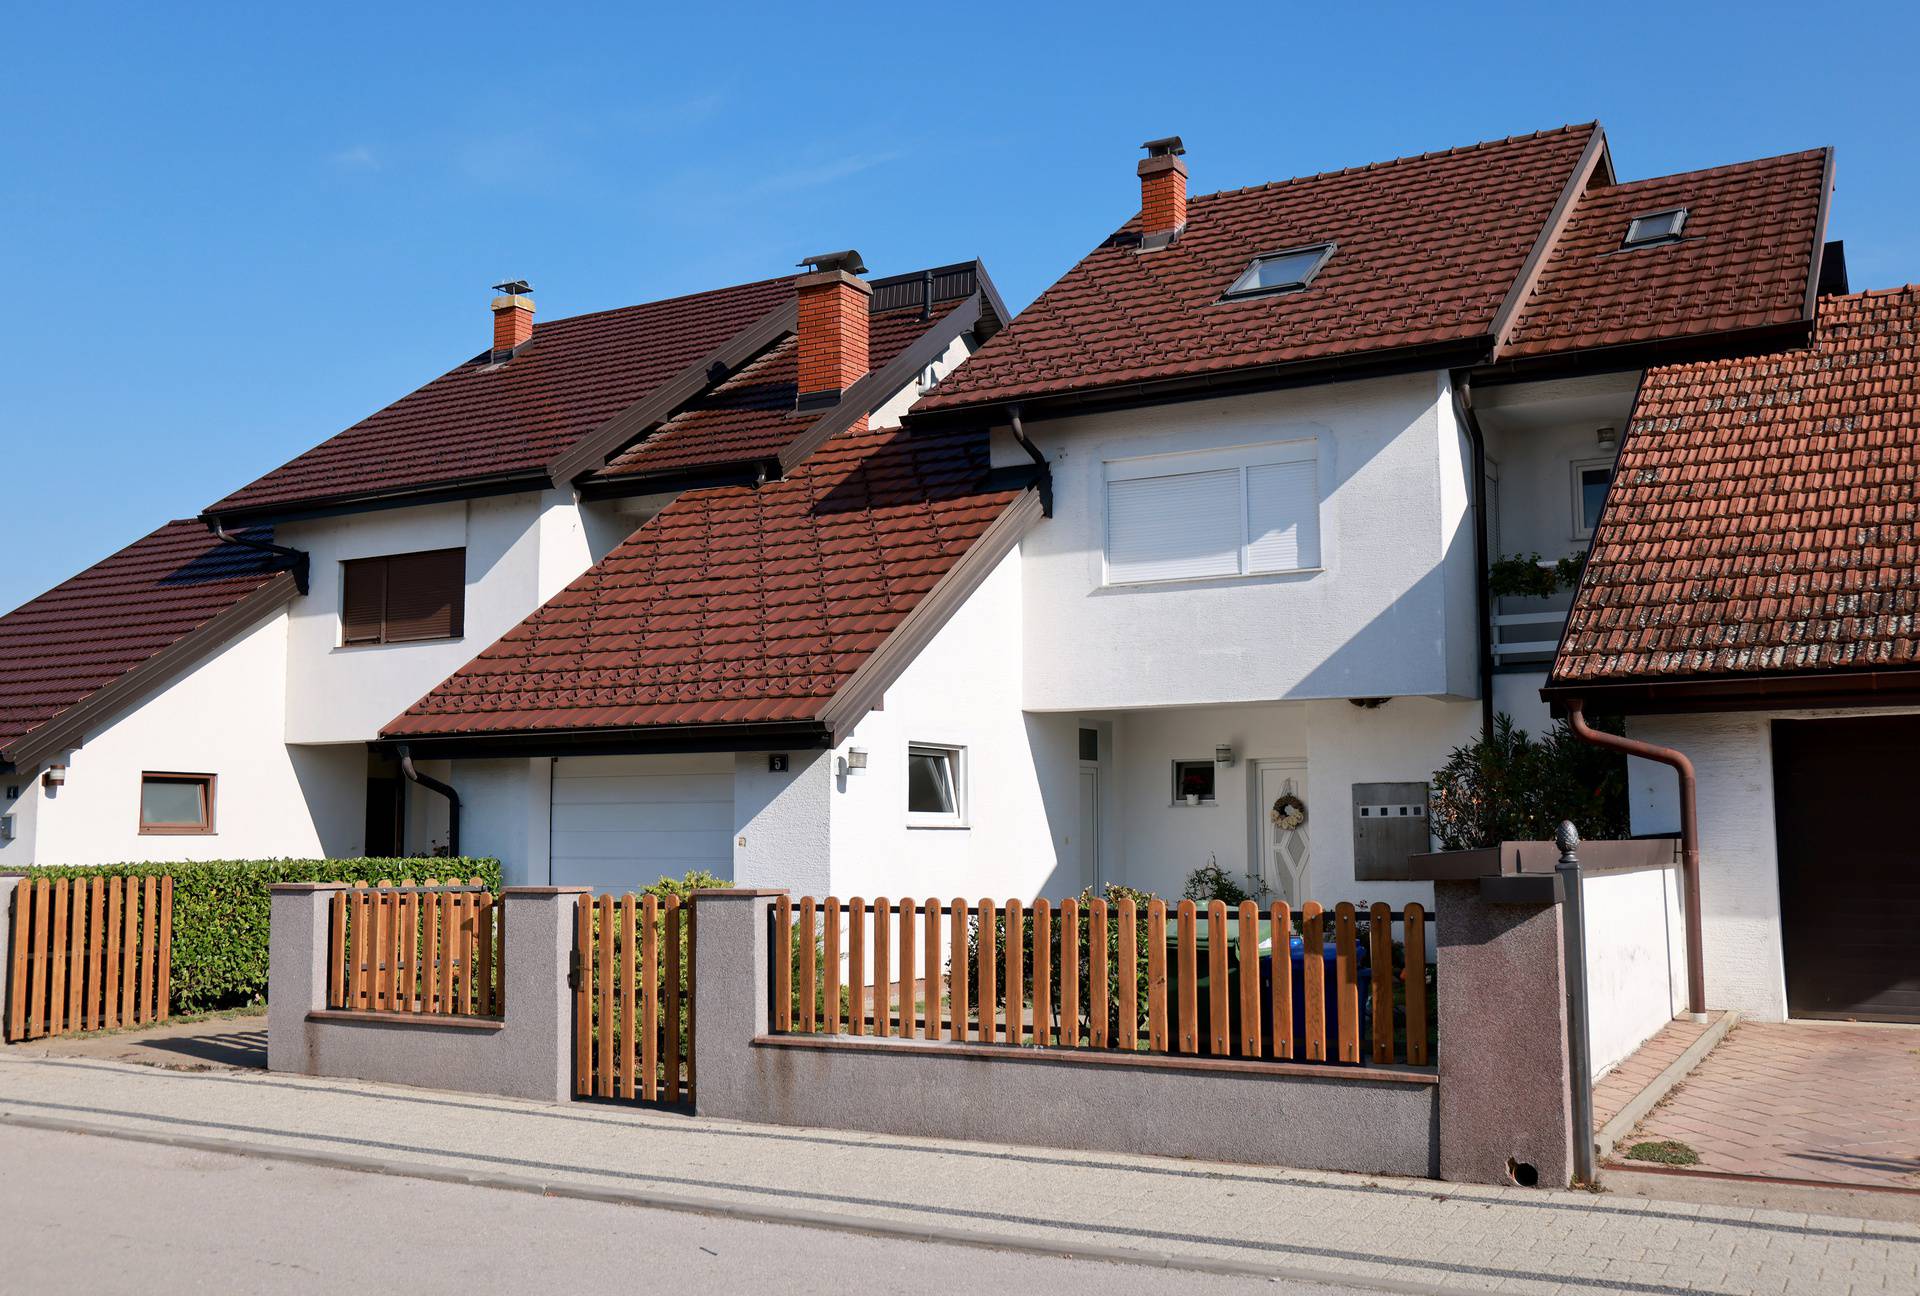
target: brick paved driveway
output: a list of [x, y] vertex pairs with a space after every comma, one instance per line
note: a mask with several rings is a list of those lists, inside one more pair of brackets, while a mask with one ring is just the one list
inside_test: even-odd
[[1701, 1156], [1700, 1170], [1801, 1180], [1920, 1189], [1920, 1027], [1813, 1023], [1742, 1023], [1737, 1026], [1619, 1147], [1620, 1159], [1635, 1141], [1673, 1138], [1690, 1146]]

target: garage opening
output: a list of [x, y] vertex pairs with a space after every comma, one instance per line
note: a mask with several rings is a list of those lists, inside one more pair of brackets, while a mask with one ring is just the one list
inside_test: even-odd
[[732, 863], [734, 757], [729, 752], [652, 756], [566, 757], [554, 762], [552, 790], [552, 877], [555, 885], [578, 885], [616, 894], [645, 887], [663, 876], [678, 876], [700, 868], [730, 878]]
[[1773, 724], [1774, 789], [1788, 1011], [1795, 1017], [1920, 1023], [1920, 839], [1906, 819], [1914, 807], [1916, 770], [1920, 770], [1920, 715], [1777, 722]]

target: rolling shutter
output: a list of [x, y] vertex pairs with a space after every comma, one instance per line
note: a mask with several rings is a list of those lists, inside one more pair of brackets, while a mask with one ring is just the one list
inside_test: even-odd
[[1211, 471], [1109, 481], [1108, 486], [1108, 578], [1114, 582], [1172, 580], [1238, 574], [1241, 539], [1240, 473], [1235, 468]]
[[343, 564], [342, 643], [349, 645], [406, 642], [458, 637], [464, 633], [464, 549], [448, 549], [349, 561]]
[[386, 594], [386, 558], [374, 558], [346, 562], [342, 565], [343, 591], [342, 609], [343, 627], [342, 643], [349, 645], [382, 643]]
[[1286, 463], [1251, 465], [1246, 470], [1247, 520], [1247, 570], [1251, 573], [1289, 571], [1318, 566], [1317, 485], [1314, 460], [1305, 460]]

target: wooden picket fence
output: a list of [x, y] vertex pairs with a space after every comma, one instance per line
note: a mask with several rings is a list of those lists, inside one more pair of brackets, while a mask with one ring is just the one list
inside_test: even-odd
[[581, 895], [577, 903], [574, 969], [569, 981], [574, 991], [575, 1096], [664, 1102], [692, 1101], [694, 1088], [692, 1003], [694, 926], [692, 905], [679, 897]]
[[332, 894], [329, 919], [328, 1006], [353, 1011], [486, 1017], [504, 1015], [504, 910], [477, 876], [466, 881], [382, 882], [370, 887], [364, 881]]
[[25, 880], [14, 888], [6, 1037], [10, 1041], [136, 1025], [168, 1019], [171, 979], [172, 877], [95, 877]]
[[[826, 1033], [1284, 1061], [1430, 1065], [1434, 1048], [1425, 910], [1416, 902], [1397, 912], [1384, 903], [1301, 906], [1209, 903], [1152, 901], [1141, 910], [1132, 899], [1052, 902], [876, 901], [780, 897], [773, 914], [774, 1030], [784, 1033]], [[1298, 972], [1289, 950], [1294, 934], [1305, 946]], [[1289, 957], [1262, 958], [1262, 944], [1289, 951]], [[1332, 945], [1333, 957], [1310, 957]]]

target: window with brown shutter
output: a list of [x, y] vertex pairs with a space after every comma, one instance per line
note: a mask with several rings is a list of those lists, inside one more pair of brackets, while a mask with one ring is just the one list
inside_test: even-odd
[[460, 637], [464, 630], [464, 549], [448, 549], [353, 560], [343, 563], [342, 642], [346, 645], [398, 643]]

